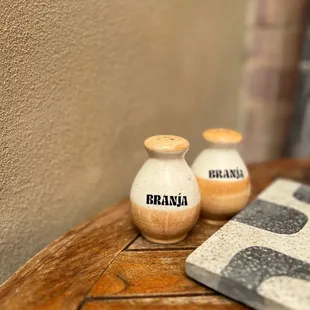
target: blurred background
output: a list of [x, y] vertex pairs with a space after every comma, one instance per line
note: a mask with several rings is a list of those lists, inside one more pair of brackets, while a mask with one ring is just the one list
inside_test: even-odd
[[205, 145], [200, 133], [207, 127], [225, 127], [240, 130], [245, 138], [240, 150], [247, 164], [273, 160], [284, 156], [305, 157], [310, 156], [310, 106], [308, 102], [310, 67], [310, 28], [307, 32], [309, 0], [96, 0], [80, 1], [60, 0], [48, 1], [0, 0], [1, 111], [0, 116], [1, 139], [0, 174], [0, 211], [0, 283], [46, 245], [75, 225], [93, 216], [107, 206], [127, 197], [133, 178], [147, 157], [142, 144], [146, 137], [156, 134], [174, 134], [184, 136], [192, 143], [187, 158], [189, 165]]

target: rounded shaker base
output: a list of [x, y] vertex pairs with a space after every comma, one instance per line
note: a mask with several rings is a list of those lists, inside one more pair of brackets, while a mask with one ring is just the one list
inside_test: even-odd
[[229, 220], [230, 219], [224, 220], [215, 220], [207, 218], [202, 217], [206, 222], [212, 225], [217, 226], [222, 226], [228, 222]]
[[168, 239], [164, 239], [158, 238], [148, 235], [144, 233], [142, 233], [143, 237], [149, 241], [154, 243], [163, 244], [172, 244], [177, 243], [183, 240], [187, 237], [187, 233], [186, 233], [182, 235], [177, 237], [173, 237]]

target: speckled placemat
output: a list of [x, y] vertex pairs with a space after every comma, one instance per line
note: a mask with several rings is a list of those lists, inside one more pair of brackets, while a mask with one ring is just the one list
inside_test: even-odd
[[229, 297], [256, 309], [270, 309], [274, 310], [281, 309], [310, 310], [310, 224], [308, 220], [310, 216], [310, 187], [290, 180], [280, 179], [275, 181], [252, 202], [191, 254], [186, 261], [186, 272], [189, 276], [211, 288]]

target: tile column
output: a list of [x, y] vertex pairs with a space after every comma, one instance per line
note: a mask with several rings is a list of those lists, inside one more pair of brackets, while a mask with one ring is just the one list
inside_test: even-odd
[[288, 137], [289, 126], [292, 114], [296, 84], [297, 68], [299, 60], [304, 27], [304, 22], [309, 1], [305, 0], [248, 0], [246, 23], [244, 65], [242, 82], [240, 90], [240, 111], [239, 115], [240, 125], [244, 134], [244, 142], [240, 150], [246, 162], [260, 162], [281, 157]]

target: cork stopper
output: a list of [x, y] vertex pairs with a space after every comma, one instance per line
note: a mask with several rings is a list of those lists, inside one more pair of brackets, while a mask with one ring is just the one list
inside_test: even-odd
[[144, 141], [144, 145], [147, 150], [157, 152], [178, 152], [187, 150], [189, 147], [189, 143], [186, 139], [179, 136], [169, 135], [158, 135], [150, 137]]
[[205, 140], [212, 143], [223, 144], [234, 144], [239, 143], [242, 139], [242, 135], [238, 132], [233, 130], [222, 128], [217, 128], [213, 129], [208, 129], [203, 132], [203, 136]]

